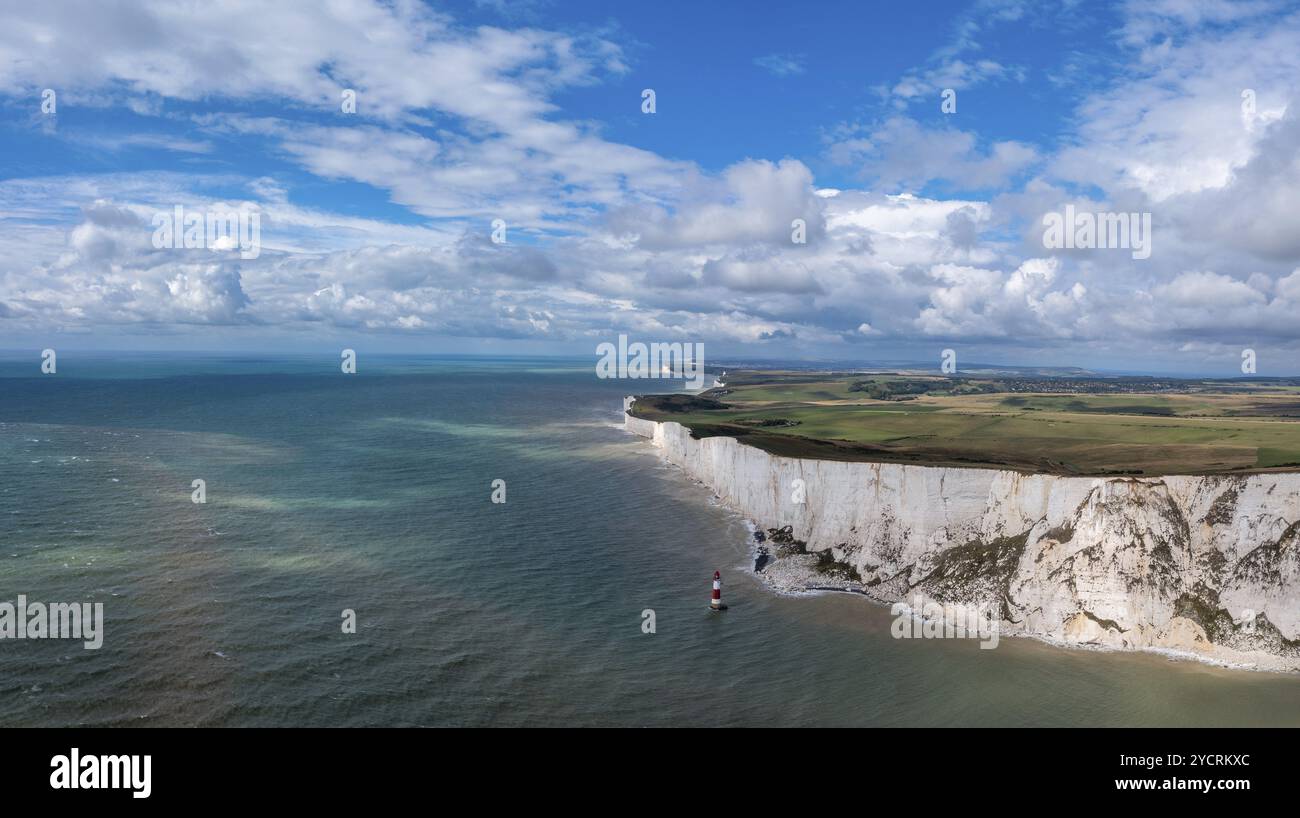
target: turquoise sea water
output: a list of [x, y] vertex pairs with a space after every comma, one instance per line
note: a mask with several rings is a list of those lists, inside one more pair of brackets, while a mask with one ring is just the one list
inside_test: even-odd
[[[98, 652], [69, 641], [0, 640], [0, 726], [33, 725], [1300, 725], [1300, 677], [1232, 671], [1152, 655], [1067, 651], [1028, 640], [1006, 639], [993, 651], [966, 640], [894, 640], [888, 610], [852, 596], [778, 597], [752, 578], [745, 524], [618, 426], [622, 395], [647, 384], [597, 380], [590, 361], [367, 358], [355, 377], [340, 374], [337, 360], [322, 358], [82, 356], [67, 353], [54, 376], [40, 376], [37, 357], [0, 360], [0, 599], [104, 602], [106, 634]], [[728, 612], [712, 615], [706, 608], [713, 570], [723, 571]], [[206, 480], [207, 504], [191, 503], [191, 480]], [[357, 611], [358, 633], [341, 633], [342, 610]], [[507, 503], [490, 502], [494, 479], [506, 480]], [[645, 609], [655, 611], [656, 633], [642, 633]]]

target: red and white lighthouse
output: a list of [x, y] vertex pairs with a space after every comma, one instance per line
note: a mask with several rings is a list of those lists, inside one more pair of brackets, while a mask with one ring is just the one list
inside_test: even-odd
[[726, 606], [721, 603], [721, 581], [720, 572], [715, 570], [713, 582], [710, 609], [716, 611], [726, 610]]

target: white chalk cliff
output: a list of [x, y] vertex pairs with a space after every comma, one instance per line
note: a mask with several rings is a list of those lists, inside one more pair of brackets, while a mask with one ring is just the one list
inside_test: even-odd
[[[721, 500], [765, 528], [789, 527], [810, 552], [827, 552], [857, 574], [855, 588], [882, 602], [906, 601], [918, 593], [934, 601], [983, 606], [1000, 612], [1002, 633], [1036, 636], [1067, 643], [1134, 649], [1166, 648], [1225, 663], [1267, 669], [1300, 669], [1300, 472], [1232, 476], [1068, 477], [1003, 470], [782, 458], [724, 436], [695, 439], [680, 423], [659, 423], [625, 415], [626, 430], [651, 440], [667, 460], [711, 488]], [[804, 503], [795, 502], [800, 479]]]

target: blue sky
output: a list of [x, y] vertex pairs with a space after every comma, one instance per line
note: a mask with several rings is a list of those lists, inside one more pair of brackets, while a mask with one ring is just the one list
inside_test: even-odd
[[[620, 332], [652, 341], [703, 341], [717, 356], [927, 360], [952, 347], [969, 360], [1086, 365], [1128, 370], [1231, 372], [1245, 347], [1258, 350], [1261, 375], [1295, 371], [1300, 251], [1293, 215], [1300, 179], [1293, 100], [1300, 71], [1300, 14], [1295, 3], [1214, 0], [856, 3], [454, 3], [261, 4], [232, 0], [203, 7], [145, 2], [14, 10], [0, 43], [0, 346], [14, 348], [313, 350], [347, 346], [378, 351], [584, 354]], [[1081, 212], [1150, 214], [1151, 257], [1112, 247], [1067, 249], [1044, 246], [1042, 219], [1069, 206]], [[154, 219], [179, 205], [193, 213], [258, 213], [261, 233], [256, 255], [215, 247], [159, 246]], [[642, 113], [642, 89], [655, 90], [656, 112]], [[341, 111], [343, 89], [356, 91], [356, 112]], [[806, 242], [792, 241], [792, 220], [805, 222]], [[940, 109], [944, 90], [955, 93], [955, 113]], [[492, 241], [492, 222], [500, 219], [506, 241]]]
[[[819, 184], [849, 188], [861, 182], [853, 168], [826, 161], [823, 155], [828, 130], [838, 124], [887, 116], [899, 106], [887, 87], [953, 45], [962, 26], [980, 15], [966, 2], [867, 5], [860, 2], [825, 2], [793, 13], [776, 3], [764, 12], [762, 3], [623, 3], [614, 17], [607, 2], [525, 3], [511, 14], [477, 3], [430, 4], [453, 13], [462, 26], [542, 25], [619, 41], [629, 68], [600, 82], [568, 88], [552, 97], [567, 118], [597, 123], [606, 139], [643, 148], [665, 157], [690, 161], [715, 174], [740, 159], [796, 157], [817, 170]], [[1062, 18], [1025, 17], [992, 26], [989, 41], [978, 50], [981, 60], [993, 52], [1016, 74], [969, 90], [961, 105], [962, 123], [987, 140], [1020, 140], [1050, 147], [1064, 134], [1083, 90], [1052, 79], [1064, 69], [1063, 52], [1079, 51], [1097, 59], [1096, 72], [1114, 68], [1102, 58], [1112, 47], [1105, 34], [1119, 22], [1113, 8], [1102, 6], [1080, 9], [1065, 28], [1056, 25]], [[128, 138], [145, 132], [210, 144], [202, 157], [158, 150], [156, 145], [125, 146], [109, 153], [92, 141], [69, 145], [23, 125], [32, 108], [30, 96], [12, 95], [5, 99], [9, 121], [0, 171], [7, 177], [22, 177], [34, 171], [92, 173], [150, 170], [192, 171], [205, 166], [237, 169], [242, 173], [295, 174], [271, 153], [269, 140], [197, 138], [189, 121], [167, 121], [122, 107], [62, 108], [58, 124], [87, 138]], [[295, 201], [334, 208], [361, 208], [399, 219], [403, 210], [379, 211], [386, 199], [381, 191], [315, 184], [308, 174], [296, 173]], [[904, 108], [919, 121], [936, 127], [948, 124], [932, 94]], [[282, 112], [280, 101], [224, 100], [220, 108], [262, 117]], [[167, 101], [169, 115], [198, 117], [213, 110], [212, 101]], [[642, 115], [640, 93], [646, 87], [654, 88], [661, 102], [656, 117]], [[333, 111], [301, 110], [295, 117], [326, 123], [336, 119]]]

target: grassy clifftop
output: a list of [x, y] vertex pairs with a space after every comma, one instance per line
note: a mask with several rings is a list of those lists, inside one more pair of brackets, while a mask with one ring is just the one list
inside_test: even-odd
[[919, 374], [733, 372], [725, 386], [694, 396], [646, 396], [638, 399], [632, 414], [643, 418], [683, 423], [698, 437], [729, 435], [776, 454], [795, 457], [999, 468], [1068, 475], [1238, 474], [1259, 471], [1300, 471], [1300, 381], [1187, 380], [1143, 378], [942, 377]]

